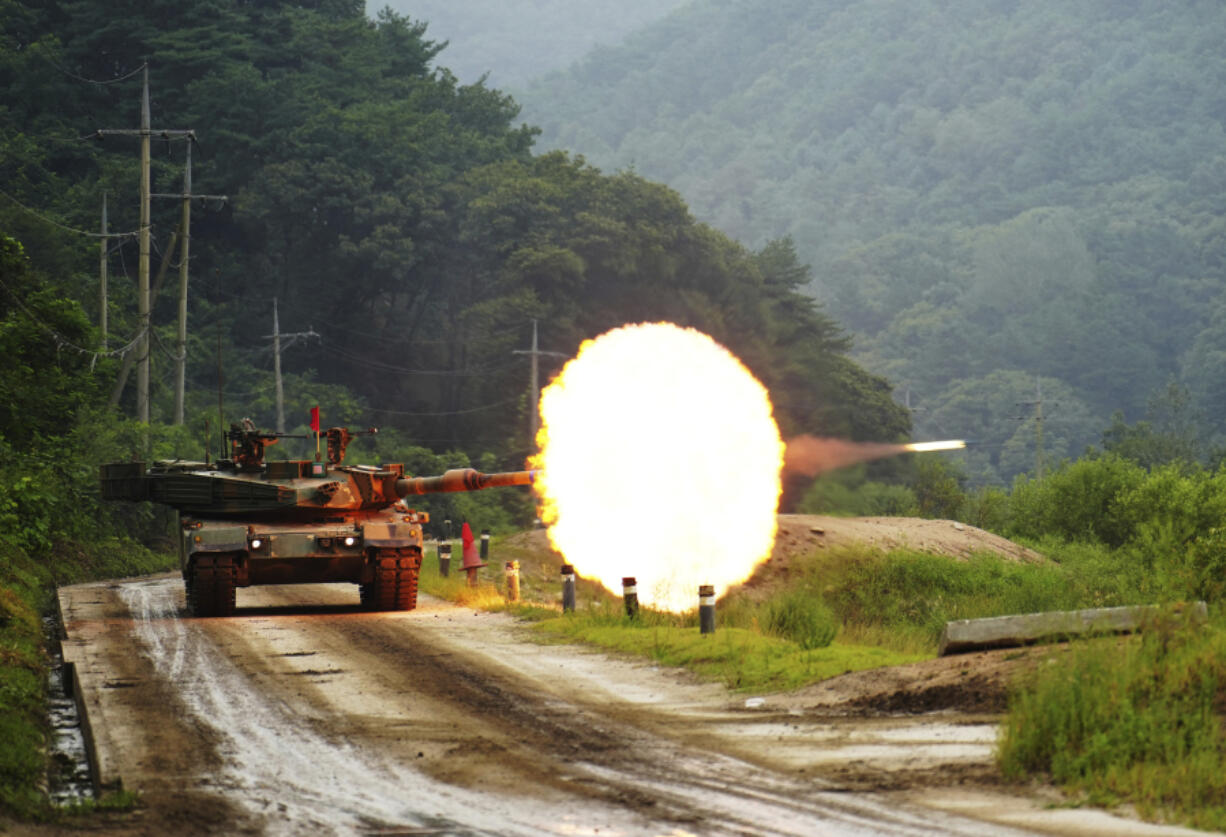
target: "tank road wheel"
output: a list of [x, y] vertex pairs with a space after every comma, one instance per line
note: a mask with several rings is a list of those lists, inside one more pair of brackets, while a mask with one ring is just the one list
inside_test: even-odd
[[411, 610], [416, 608], [418, 576], [422, 556], [418, 549], [409, 548], [405, 549], [375, 549], [371, 559], [374, 571], [374, 581], [360, 586], [361, 601], [366, 608], [373, 611], [400, 611]]
[[194, 616], [201, 617], [226, 616], [233, 615], [236, 601], [235, 588], [237, 565], [236, 557], [231, 554], [200, 554], [195, 558], [190, 571], [190, 577], [186, 582], [189, 609]]

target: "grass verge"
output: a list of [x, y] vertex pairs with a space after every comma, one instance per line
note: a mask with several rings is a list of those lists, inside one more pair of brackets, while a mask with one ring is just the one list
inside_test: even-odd
[[1159, 621], [1143, 634], [1123, 639], [1109, 638], [1077, 643], [1068, 654], [1040, 668], [1015, 695], [1005, 722], [999, 750], [999, 762], [1005, 775], [1023, 779], [1040, 772], [1092, 804], [1134, 803], [1144, 816], [1171, 820], [1204, 829], [1226, 829], [1226, 733], [1222, 724], [1226, 708], [1226, 628], [1220, 619], [1204, 629], [1188, 628], [1173, 620]]
[[441, 578], [433, 549], [428, 549], [419, 579], [421, 591], [467, 606], [506, 611], [538, 623], [534, 626], [543, 640], [582, 642], [615, 651], [649, 658], [665, 665], [684, 667], [740, 691], [768, 691], [792, 689], [848, 672], [905, 663], [931, 656], [931, 651], [898, 650], [832, 641], [839, 628], [832, 612], [821, 602], [785, 593], [759, 605], [745, 600], [720, 603], [719, 629], [713, 637], [699, 634], [696, 612], [680, 616], [643, 608], [635, 621], [624, 616], [621, 599], [591, 580], [579, 579], [577, 586], [578, 611], [564, 614], [560, 610], [559, 560], [502, 544], [495, 538], [491, 552], [521, 563], [520, 581], [522, 602], [513, 605], [505, 602], [502, 563], [482, 570], [483, 581], [475, 588], [469, 587], [464, 572], [453, 569], [448, 578]]
[[[1162, 600], [1122, 554], [1100, 546], [1045, 543], [1036, 545], [1054, 560], [1039, 564], [1012, 563], [991, 555], [976, 555], [965, 561], [909, 550], [880, 551], [859, 545], [813, 553], [793, 560], [786, 587], [767, 592], [764, 602], [776, 601], [782, 596], [799, 596], [820, 602], [832, 611], [841, 628], [841, 639], [912, 653], [935, 653], [943, 627], [948, 621], [1044, 611], [1148, 603]], [[736, 601], [727, 610], [736, 611]]]
[[906, 654], [882, 648], [832, 642], [823, 647], [807, 648], [797, 641], [781, 638], [750, 628], [720, 626], [714, 634], [704, 635], [699, 632], [696, 615], [674, 619], [644, 610], [634, 621], [607, 608], [594, 607], [586, 611], [559, 615], [539, 621], [533, 628], [546, 635], [594, 645], [605, 649], [646, 657], [664, 665], [684, 667], [739, 692], [780, 691], [794, 689], [848, 672], [906, 663], [922, 659], [924, 655]]

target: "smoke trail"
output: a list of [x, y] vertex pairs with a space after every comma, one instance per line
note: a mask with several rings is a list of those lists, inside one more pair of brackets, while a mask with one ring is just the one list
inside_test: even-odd
[[863, 442], [856, 442], [840, 439], [803, 435], [787, 440], [783, 471], [811, 476], [827, 471], [910, 452], [953, 450], [964, 448], [965, 442], [958, 440], [902, 444]]

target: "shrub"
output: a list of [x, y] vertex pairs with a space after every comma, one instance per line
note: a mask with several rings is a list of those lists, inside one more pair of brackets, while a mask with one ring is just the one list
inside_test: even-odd
[[919, 511], [915, 493], [906, 486], [863, 480], [863, 469], [847, 469], [847, 473], [828, 474], [821, 476], [808, 488], [796, 507], [799, 513], [818, 514], [843, 514], [859, 516], [916, 516]]
[[1011, 499], [1010, 535], [1034, 538], [1055, 535], [1067, 540], [1092, 540], [1119, 547], [1135, 535], [1136, 522], [1127, 515], [1120, 502], [1124, 495], [1140, 486], [1146, 479], [1146, 471], [1138, 465], [1114, 455], [1105, 455], [1064, 464], [1041, 481], [1020, 476], [1015, 482]]
[[1010, 494], [1001, 489], [993, 487], [983, 487], [967, 495], [959, 520], [988, 531], [1002, 532], [1007, 530], [1011, 516]]
[[966, 499], [961, 487], [961, 475], [958, 470], [941, 459], [921, 456], [917, 462], [917, 476], [913, 486], [920, 516], [928, 518], [945, 519], [952, 519], [957, 517]]
[[839, 631], [839, 622], [833, 612], [818, 598], [801, 591], [794, 591], [770, 601], [766, 608], [765, 620], [767, 632], [795, 642], [802, 648], [807, 650], [829, 646]]

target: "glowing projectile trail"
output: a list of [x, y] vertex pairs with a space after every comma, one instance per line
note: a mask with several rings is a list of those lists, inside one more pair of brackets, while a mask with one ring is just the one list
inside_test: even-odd
[[965, 440], [948, 440], [944, 441], [912, 443], [904, 445], [905, 449], [909, 452], [929, 452], [966, 449], [967, 444]]
[[784, 471], [814, 476], [819, 473], [864, 462], [885, 458], [911, 452], [924, 452], [958, 450], [966, 447], [965, 440], [911, 443], [890, 443], [856, 442], [846, 440], [803, 435], [787, 440]]

